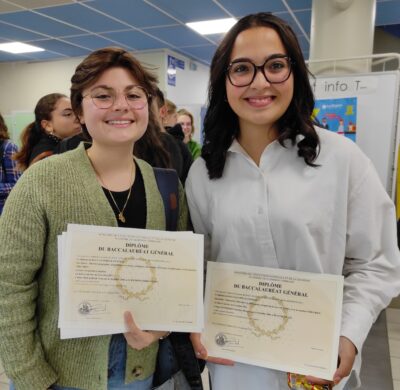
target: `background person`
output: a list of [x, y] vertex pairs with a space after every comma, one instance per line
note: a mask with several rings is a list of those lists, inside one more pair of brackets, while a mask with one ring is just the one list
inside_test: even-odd
[[327, 118], [325, 117], [323, 117], [321, 121], [321, 126], [319, 126], [325, 129], [329, 130], [329, 125], [327, 121]]
[[164, 98], [164, 103], [162, 107], [160, 108], [160, 112], [164, 128], [170, 128], [174, 127], [177, 123], [177, 106], [171, 100], [167, 99]]
[[187, 145], [191, 153], [193, 160], [194, 160], [201, 155], [201, 146], [199, 143], [192, 139], [192, 137], [195, 131], [194, 122], [194, 118], [192, 114], [188, 110], [184, 109], [180, 109], [177, 113], [177, 121], [181, 126], [184, 134], [184, 138], [183, 142]]
[[0, 215], [1, 215], [5, 202], [11, 190], [14, 186], [19, 178], [21, 173], [17, 168], [16, 163], [13, 158], [18, 149], [16, 145], [9, 140], [9, 135], [8, 130], [6, 124], [2, 115], [0, 113]]
[[[156, 105], [155, 109], [158, 113], [158, 117], [162, 125], [161, 129], [163, 142], [168, 145], [168, 149], [171, 150], [171, 157], [173, 162], [173, 166], [176, 167], [180, 179], [183, 184], [185, 183], [190, 167], [193, 161], [192, 156], [187, 146], [183, 141], [184, 137], [183, 131], [181, 125], [177, 123], [177, 118], [176, 105], [172, 102], [164, 98], [163, 92], [157, 87], [156, 99], [155, 103]], [[179, 150], [178, 153], [173, 151], [177, 146]]]
[[[196, 160], [191, 168], [186, 184], [187, 197], [194, 229], [205, 236], [206, 259], [318, 273], [344, 275], [343, 307], [339, 345], [339, 365], [333, 379], [339, 390], [346, 382], [349, 388], [357, 387], [357, 375], [348, 376], [354, 370], [359, 373], [362, 346], [373, 323], [379, 314], [400, 291], [400, 257], [396, 242], [395, 209], [371, 162], [352, 141], [326, 130], [314, 127], [311, 121], [314, 101], [307, 70], [297, 38], [287, 23], [268, 12], [245, 16], [228, 32], [216, 51], [211, 63], [208, 108], [205, 118], [202, 157]], [[274, 390], [287, 388], [287, 373], [244, 364], [209, 357], [197, 334], [191, 338], [197, 354], [208, 359], [213, 390], [237, 389]], [[333, 385], [322, 379], [307, 377], [313, 383]]]
[[[74, 389], [105, 390], [148, 390], [152, 388], [159, 339], [168, 332], [144, 332], [137, 327], [131, 314], [125, 312], [125, 321], [129, 332], [117, 335], [60, 340], [58, 325], [58, 291], [57, 236], [67, 229], [67, 223], [157, 229], [165, 230], [165, 222], [163, 202], [156, 183], [153, 168], [145, 162], [132, 156], [134, 147], [142, 137], [157, 151], [157, 135], [148, 124], [154, 120], [149, 104], [154, 93], [155, 78], [141, 66], [139, 62], [123, 49], [107, 48], [93, 52], [80, 63], [72, 77], [71, 96], [73, 110], [80, 120], [83, 129], [93, 140], [86, 150], [84, 144], [69, 152], [38, 162], [25, 172], [10, 195], [0, 221], [0, 354], [5, 371], [17, 390]], [[187, 209], [182, 188], [180, 186], [178, 229], [187, 229]]]
[[35, 121], [29, 124], [23, 131], [21, 137], [22, 145], [21, 150], [17, 153], [15, 157], [20, 168], [24, 170], [34, 163], [43, 159], [53, 154], [56, 147], [61, 140], [80, 132], [81, 128], [78, 120], [72, 110], [70, 99], [65, 95], [58, 93], [54, 93], [43, 96], [37, 103], [34, 111], [35, 117]]

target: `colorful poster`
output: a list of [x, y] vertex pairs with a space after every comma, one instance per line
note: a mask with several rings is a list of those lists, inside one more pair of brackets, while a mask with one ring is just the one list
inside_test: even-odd
[[347, 137], [351, 139], [355, 142], [356, 140], [357, 126], [357, 97], [351, 97], [349, 98], [323, 99], [316, 100], [313, 115], [313, 117], [319, 125], [319, 126]]

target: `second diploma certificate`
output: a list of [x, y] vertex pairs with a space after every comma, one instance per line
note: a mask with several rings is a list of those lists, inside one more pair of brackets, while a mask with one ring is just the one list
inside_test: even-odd
[[201, 330], [203, 326], [203, 236], [187, 232], [175, 232], [79, 225], [68, 225], [67, 231], [59, 239], [59, 284], [60, 306], [59, 324], [62, 338], [90, 336], [126, 332], [123, 316], [124, 311], [131, 311], [137, 324], [143, 329], [188, 332]]
[[338, 349], [343, 289], [343, 276], [318, 274], [218, 262], [208, 262], [205, 304], [205, 331], [201, 336], [210, 356], [221, 357], [244, 363], [261, 366], [278, 370], [303, 374], [331, 380], [337, 367]]

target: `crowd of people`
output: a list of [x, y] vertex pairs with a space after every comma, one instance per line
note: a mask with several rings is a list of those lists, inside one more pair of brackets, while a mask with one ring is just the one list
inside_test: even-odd
[[177, 230], [192, 230], [204, 235], [206, 260], [345, 276], [337, 371], [331, 381], [313, 377], [306, 379], [320, 388], [356, 388], [359, 384], [360, 355], [364, 341], [378, 315], [400, 292], [400, 257], [396, 239], [395, 208], [379, 179], [371, 162], [352, 141], [316, 126], [311, 119], [314, 101], [307, 68], [296, 36], [288, 24], [270, 13], [247, 15], [237, 22], [219, 44], [211, 63], [207, 111], [203, 126], [203, 146], [193, 139], [195, 128], [193, 114], [165, 98], [154, 76], [131, 54], [121, 48], [106, 48], [94, 51], [79, 64], [71, 77], [71, 97], [56, 93], [42, 97], [35, 107], [35, 120], [23, 131], [20, 152], [10, 140], [3, 118], [0, 122], [1, 157], [0, 186], [0, 223], [0, 358], [14, 390], [98, 390], [203, 389], [200, 374], [203, 360], [207, 362], [212, 390], [261, 389], [279, 390], [287, 388], [287, 373], [210, 356], [199, 334], [179, 334], [174, 340], [174, 354], [178, 355], [186, 347], [185, 362], [160, 383], [158, 371], [165, 362], [158, 351], [160, 342], [175, 336], [168, 331], [143, 331], [135, 323], [134, 313], [123, 313], [128, 332], [122, 334], [61, 340], [58, 327], [58, 284], [57, 239], [69, 223], [132, 228], [166, 230], [166, 222], [153, 167], [172, 169], [179, 178]]

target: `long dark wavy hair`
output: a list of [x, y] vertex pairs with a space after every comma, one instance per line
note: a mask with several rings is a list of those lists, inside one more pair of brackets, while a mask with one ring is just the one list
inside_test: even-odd
[[17, 162], [19, 169], [24, 170], [29, 166], [30, 157], [34, 147], [46, 133], [41, 124], [42, 120], [46, 120], [50, 121], [52, 118], [52, 113], [55, 109], [58, 101], [63, 98], [67, 98], [66, 95], [59, 93], [51, 93], [40, 98], [36, 105], [34, 112], [35, 117], [35, 121], [27, 125], [21, 134], [21, 150], [15, 154], [14, 158]]
[[[71, 79], [71, 105], [74, 112], [77, 117], [82, 116], [82, 108], [83, 90], [95, 83], [101, 76], [103, 72], [111, 68], [120, 67], [126, 69], [138, 82], [147, 91], [148, 97], [149, 123], [146, 131], [142, 137], [135, 142], [134, 151], [134, 155], [147, 161], [151, 161], [155, 166], [162, 167], [171, 167], [170, 157], [168, 153], [164, 148], [159, 136], [159, 129], [155, 115], [151, 107], [152, 96], [155, 96], [157, 79], [151, 72], [144, 68], [138, 60], [122, 48], [114, 47], [109, 47], [94, 51], [78, 65]], [[85, 125], [82, 125], [82, 130], [86, 137], [91, 139], [89, 134]]]
[[256, 27], [267, 27], [276, 31], [293, 63], [292, 69], [294, 80], [294, 91], [292, 100], [286, 112], [278, 121], [279, 143], [284, 146], [284, 140], [290, 140], [295, 145], [297, 134], [304, 137], [298, 144], [298, 155], [303, 158], [307, 165], [316, 166], [313, 162], [318, 155], [319, 143], [319, 138], [312, 124], [311, 116], [314, 106], [314, 98], [309, 79], [309, 72], [307, 68], [297, 39], [293, 31], [286, 22], [270, 13], [258, 13], [246, 16], [239, 20], [231, 29], [220, 44], [215, 53], [211, 64], [208, 94], [208, 106], [204, 122], [204, 141], [202, 151], [202, 156], [206, 163], [210, 179], [220, 178], [223, 173], [228, 149], [234, 139], [238, 136], [240, 131], [238, 118], [227, 102], [226, 95], [226, 77], [232, 51], [236, 38], [242, 31]]

